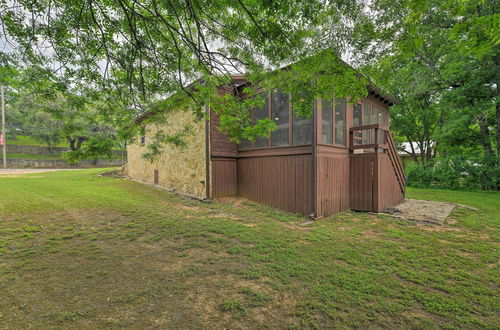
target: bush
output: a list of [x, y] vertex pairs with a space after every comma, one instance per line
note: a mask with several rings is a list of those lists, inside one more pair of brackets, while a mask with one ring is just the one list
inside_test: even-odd
[[431, 187], [435, 187], [449, 189], [471, 189], [498, 190], [500, 187], [500, 169], [497, 157], [479, 157], [459, 155], [455, 156], [437, 158], [424, 164], [418, 163], [409, 163], [406, 168], [407, 182], [408, 186], [420, 188]]

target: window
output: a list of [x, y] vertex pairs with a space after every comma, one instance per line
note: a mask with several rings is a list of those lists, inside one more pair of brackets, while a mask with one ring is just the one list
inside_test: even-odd
[[271, 109], [272, 111], [271, 116], [271, 120], [276, 123], [277, 129], [272, 132], [272, 146], [284, 146], [288, 145], [289, 131], [289, 99], [288, 94], [284, 93], [280, 90], [271, 93]]
[[377, 122], [377, 109], [370, 104], [371, 103], [365, 102], [364, 107], [364, 113], [363, 124], [365, 125], [376, 124]]
[[[297, 116], [294, 112], [293, 117], [293, 145], [303, 145], [312, 143], [312, 126], [311, 117], [307, 118], [305, 117]], [[314, 111], [314, 102], [310, 102], [310, 107], [311, 111]]]
[[361, 104], [356, 103], [353, 107], [353, 127], [356, 127], [361, 126], [362, 120], [362, 108]]
[[388, 126], [388, 115], [387, 111], [380, 109], [380, 115], [379, 120], [380, 118], [379, 124], [386, 126]]
[[333, 133], [333, 105], [331, 101], [329, 100], [322, 100], [322, 143], [331, 144], [333, 144], [332, 131]]
[[386, 110], [377, 107], [371, 104], [372, 103], [365, 102], [364, 121], [364, 125], [374, 124], [378, 124], [388, 126], [388, 114]]
[[140, 132], [140, 134], [139, 141], [141, 145], [144, 145], [146, 141], [146, 131], [145, 127], [141, 127]]
[[387, 112], [384, 110], [380, 108], [373, 106], [373, 109], [376, 109], [377, 115], [377, 121], [374, 123], [377, 123], [381, 125], [387, 125]]
[[322, 100], [322, 138], [321, 142], [327, 144], [332, 144], [345, 145], [346, 141], [346, 136], [345, 132], [346, 126], [345, 122], [346, 114], [346, 98], [340, 99], [335, 99], [335, 107], [331, 100]]
[[[258, 97], [264, 98], [265, 101], [263, 106], [252, 110], [253, 114], [253, 122], [254, 124], [259, 120], [265, 119], [269, 117], [269, 111], [268, 113], [269, 105], [268, 97], [266, 97], [266, 94], [262, 94]], [[268, 147], [269, 143], [269, 138], [267, 137], [258, 137], [255, 142], [255, 148], [259, 148]]]
[[[258, 120], [265, 119], [269, 117], [268, 108], [269, 110], [269, 102], [268, 98], [265, 93], [258, 96], [264, 99], [264, 106], [250, 110], [251, 122], [254, 125]], [[263, 137], [258, 137], [255, 142], [253, 142], [247, 139], [242, 139], [239, 145], [239, 150], [246, 150], [256, 148], [260, 148], [267, 147], [269, 143], [269, 138]]]
[[377, 124], [378, 122], [378, 110], [375, 106], [371, 105], [371, 116], [370, 123], [373, 124]]
[[[356, 127], [361, 126], [362, 122], [362, 105], [357, 103], [353, 105], [353, 127]], [[362, 139], [363, 133], [360, 131], [354, 131], [353, 142], [353, 144], [360, 144], [362, 143]]]
[[252, 141], [251, 141], [247, 139], [242, 139], [239, 145], [239, 149], [242, 150], [247, 150], [252, 148]]
[[335, 109], [335, 144], [344, 145], [345, 145], [345, 124], [346, 104], [346, 100], [347, 99], [344, 98], [340, 99], [336, 99], [335, 102], [336, 102]]

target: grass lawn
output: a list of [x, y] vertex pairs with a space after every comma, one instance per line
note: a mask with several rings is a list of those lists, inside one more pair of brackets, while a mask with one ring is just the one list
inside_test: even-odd
[[[47, 145], [38, 141], [31, 136], [22, 135], [18, 135], [17, 134], [16, 139], [10, 138], [8, 135], [7, 140], [7, 144], [18, 145], [30, 145], [37, 146], [46, 147]], [[65, 141], [62, 141], [58, 144], [54, 146], [56, 147], [69, 147], [69, 144]]]
[[304, 226], [305, 218], [248, 202], [224, 203], [205, 203], [183, 198], [130, 181], [95, 176], [99, 169], [34, 174], [14, 177], [0, 177], [0, 324], [9, 328], [201, 328], [347, 328], [499, 328], [499, 290], [500, 193], [492, 193], [410, 189], [407, 197], [452, 201], [476, 207], [480, 210], [459, 209], [454, 212], [450, 224], [444, 227], [433, 227], [364, 213], [344, 212]]

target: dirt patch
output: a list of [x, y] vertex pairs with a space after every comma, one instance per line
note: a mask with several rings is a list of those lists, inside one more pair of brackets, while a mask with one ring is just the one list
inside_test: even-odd
[[309, 231], [313, 229], [312, 227], [307, 227], [299, 225], [294, 225], [286, 223], [281, 223], [281, 225], [287, 228], [296, 230], [305, 231]]
[[376, 231], [372, 229], [368, 229], [363, 232], [362, 237], [367, 238], [378, 238], [381, 236]]
[[446, 232], [461, 232], [464, 230], [459, 228], [453, 227], [441, 226], [435, 225], [431, 226], [422, 224], [418, 226], [420, 227], [419, 228], [426, 231]]
[[185, 210], [196, 211], [200, 211], [201, 209], [199, 207], [195, 206], [180, 204], [179, 203], [175, 205], [180, 208]]
[[[293, 309], [297, 301], [290, 297], [286, 297], [267, 286], [260, 280], [249, 280], [233, 274], [223, 274], [219, 273], [203, 280], [199, 278], [192, 278], [186, 281], [185, 285], [191, 289], [179, 306], [189, 306], [189, 313], [191, 317], [195, 316], [199, 327], [211, 327], [216, 324], [221, 328], [233, 328], [238, 329], [271, 327], [275, 328], [287, 323], [285, 311]], [[179, 315], [169, 312], [164, 312], [152, 322], [155, 327], [163, 327], [178, 323]]]
[[251, 201], [245, 198], [241, 197], [218, 197], [220, 198], [216, 198], [216, 201], [223, 203], [226, 203], [231, 204], [235, 207], [237, 208], [242, 206], [243, 203], [247, 202], [251, 202]]
[[211, 216], [208, 218], [212, 218], [229, 219], [236, 220], [240, 220], [244, 219], [242, 217], [229, 214], [216, 214]]

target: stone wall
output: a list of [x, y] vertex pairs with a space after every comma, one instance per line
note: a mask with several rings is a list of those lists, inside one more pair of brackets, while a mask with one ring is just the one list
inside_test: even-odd
[[167, 116], [167, 123], [160, 128], [167, 134], [174, 134], [183, 130], [186, 125], [190, 125], [192, 129], [192, 134], [183, 138], [187, 145], [185, 149], [168, 144], [164, 145], [162, 155], [152, 163], [142, 157], [147, 151], [147, 146], [151, 139], [157, 131], [156, 125], [146, 125], [146, 138], [145, 145], [140, 145], [140, 137], [138, 136], [135, 143], [131, 144], [127, 147], [128, 158], [128, 162], [126, 166], [126, 175], [133, 179], [142, 182], [154, 184], [155, 170], [158, 170], [158, 184], [163, 187], [182, 194], [198, 198], [206, 198], [206, 190], [205, 186], [206, 174], [205, 143], [205, 121], [195, 119], [193, 112], [180, 110], [171, 112]]
[[69, 164], [63, 159], [42, 160], [38, 159], [11, 159], [7, 158], [7, 167], [10, 168], [81, 168], [104, 167], [114, 167], [123, 165], [121, 159], [114, 159], [110, 160], [104, 159], [100, 159], [95, 162], [92, 160], [84, 160], [79, 163], [80, 164], [74, 165]]
[[[28, 145], [21, 145], [7, 144], [7, 153], [17, 153], [34, 154], [47, 155], [51, 154], [51, 153], [47, 147], [36, 146]], [[70, 150], [69, 148], [65, 147], [54, 147], [52, 153], [58, 154], [59, 153], [65, 152]]]
[[[42, 155], [59, 154], [65, 152], [70, 151], [70, 147], [54, 147], [51, 153], [47, 147], [36, 146], [28, 145], [21, 145], [7, 144], [7, 153], [37, 154]], [[126, 151], [113, 150], [113, 156], [117, 157], [121, 157], [123, 153], [124, 158], [126, 158]]]

